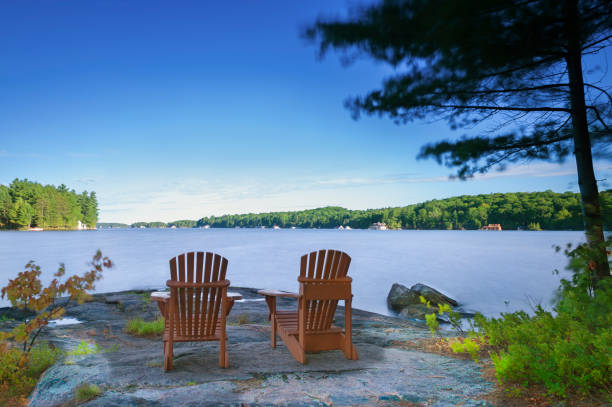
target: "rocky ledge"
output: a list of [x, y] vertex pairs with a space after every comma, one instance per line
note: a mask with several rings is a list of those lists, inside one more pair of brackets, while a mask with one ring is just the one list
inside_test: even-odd
[[[266, 303], [251, 289], [231, 288], [243, 294], [245, 300], [236, 304], [230, 314], [228, 330], [229, 369], [218, 367], [218, 342], [179, 343], [175, 345], [174, 369], [166, 374], [162, 368], [163, 354], [161, 338], [137, 338], [125, 333], [126, 321], [137, 316], [150, 321], [159, 315], [156, 305], [148, 300], [150, 292], [133, 292], [95, 295], [92, 301], [69, 308], [66, 316], [77, 319], [83, 323], [46, 328], [43, 339], [65, 350], [73, 350], [82, 340], [97, 344], [99, 351], [94, 354], [66, 357], [45, 372], [30, 398], [33, 407], [74, 405], [74, 389], [83, 382], [97, 385], [103, 390], [100, 396], [82, 405], [89, 406], [121, 406], [292, 405], [300, 406], [322, 405], [474, 406], [487, 405], [484, 396], [493, 386], [482, 377], [480, 367], [473, 362], [419, 351], [403, 345], [430, 335], [423, 324], [357, 310], [353, 313], [353, 335], [359, 357], [357, 361], [346, 360], [340, 350], [307, 355], [307, 364], [301, 365], [293, 359], [279, 339], [276, 350], [269, 346], [270, 330]], [[295, 300], [281, 299], [278, 308], [296, 308]], [[343, 309], [339, 309], [335, 320], [341, 325], [343, 318]]]

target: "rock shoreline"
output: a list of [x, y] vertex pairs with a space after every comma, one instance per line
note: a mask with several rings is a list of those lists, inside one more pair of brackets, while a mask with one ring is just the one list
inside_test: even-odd
[[[92, 355], [68, 356], [46, 371], [30, 397], [30, 407], [44, 407], [74, 405], [74, 389], [83, 382], [98, 385], [103, 391], [100, 397], [82, 404], [86, 406], [162, 406], [255, 405], [322, 406], [375, 405], [480, 406], [489, 404], [483, 399], [493, 385], [482, 377], [480, 367], [473, 362], [424, 352], [396, 345], [429, 337], [428, 329], [421, 323], [359, 310], [353, 311], [353, 338], [360, 358], [356, 361], [347, 360], [340, 350], [307, 355], [307, 364], [301, 365], [293, 359], [280, 340], [276, 349], [269, 346], [270, 331], [267, 306], [253, 288], [231, 288], [240, 292], [245, 300], [235, 304], [229, 317], [228, 333], [229, 369], [221, 369], [218, 365], [218, 342], [179, 343], [175, 345], [174, 369], [165, 374], [162, 367], [163, 355], [161, 338], [138, 338], [128, 335], [124, 330], [127, 320], [137, 317], [151, 321], [159, 315], [156, 304], [147, 300], [150, 292], [142, 291], [96, 294], [92, 301], [68, 308], [66, 317], [76, 318], [83, 323], [46, 328], [43, 339], [65, 350], [72, 350], [83, 340], [97, 344], [100, 351]], [[296, 308], [295, 299], [280, 299], [278, 308]], [[340, 306], [336, 315], [337, 324], [342, 325], [343, 310]], [[6, 329], [11, 322], [1, 322], [0, 329]], [[8, 310], [0, 308], [0, 318]]]

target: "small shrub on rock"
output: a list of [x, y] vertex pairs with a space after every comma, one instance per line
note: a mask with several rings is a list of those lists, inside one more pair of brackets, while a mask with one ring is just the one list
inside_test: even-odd
[[102, 391], [98, 385], [92, 384], [84, 383], [75, 389], [75, 398], [78, 403], [82, 403], [93, 399], [101, 395]]
[[28, 405], [27, 396], [32, 390], [36, 384], [38, 379], [43, 372], [57, 361], [62, 355], [62, 351], [43, 342], [37, 345], [27, 354], [15, 347], [9, 347], [7, 343], [0, 344], [0, 405], [5, 406], [24, 406]]
[[11, 339], [22, 344], [23, 352], [29, 353], [42, 329], [47, 326], [50, 320], [62, 318], [65, 313], [66, 306], [73, 300], [80, 304], [90, 297], [88, 291], [94, 290], [94, 283], [102, 278], [102, 269], [112, 267], [112, 262], [99, 251], [94, 255], [91, 264], [92, 269], [81, 276], [74, 275], [61, 282], [61, 278], [65, 275], [66, 268], [62, 263], [48, 286], [44, 288], [40, 279], [41, 271], [40, 267], [31, 261], [25, 266], [26, 270], [19, 273], [15, 279], [9, 280], [9, 284], [1, 290], [1, 299], [8, 298], [13, 307], [27, 310], [34, 313], [34, 317], [18, 325], [10, 332], [0, 332], [0, 341]]
[[148, 322], [143, 320], [142, 318], [137, 318], [131, 319], [127, 322], [126, 327], [126, 331], [130, 334], [134, 336], [146, 337], [149, 336], [158, 336], [163, 334], [164, 328], [164, 318], [160, 316], [153, 321]]

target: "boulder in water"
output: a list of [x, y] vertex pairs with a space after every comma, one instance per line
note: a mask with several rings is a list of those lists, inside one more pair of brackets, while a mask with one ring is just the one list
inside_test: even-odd
[[434, 306], [447, 304], [454, 307], [458, 305], [457, 301], [445, 295], [433, 288], [423, 284], [414, 284], [409, 290], [417, 294], [417, 298], [423, 296], [427, 300]]
[[394, 283], [387, 297], [387, 304], [389, 308], [397, 312], [401, 311], [406, 307], [410, 305], [420, 304], [419, 295], [414, 292], [410, 289], [403, 285], [396, 283]]
[[[403, 317], [410, 319], [415, 319], [424, 320], [426, 314], [430, 314], [436, 312], [439, 305], [448, 305], [455, 308], [458, 304], [457, 301], [445, 295], [433, 288], [423, 284], [416, 284], [409, 288], [396, 282], [392, 287], [387, 297], [387, 303], [389, 308], [398, 313]], [[433, 309], [428, 308], [425, 304], [422, 304], [420, 298], [422, 296], [432, 305]], [[466, 312], [460, 312], [463, 317], [471, 317], [473, 314]]]

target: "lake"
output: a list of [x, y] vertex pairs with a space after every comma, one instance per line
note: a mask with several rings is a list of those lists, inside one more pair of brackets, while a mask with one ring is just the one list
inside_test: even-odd
[[[233, 286], [282, 289], [296, 291], [301, 254], [324, 248], [344, 250], [353, 258], [348, 274], [353, 278], [354, 307], [387, 315], [386, 296], [392, 284], [396, 282], [409, 286], [418, 283], [427, 284], [455, 298], [466, 308], [476, 310], [490, 316], [503, 312], [529, 308], [533, 302], [548, 306], [560, 279], [551, 272], [558, 268], [564, 276], [565, 256], [554, 251], [552, 246], [585, 241], [583, 232], [556, 231], [550, 232], [506, 231], [500, 232], [468, 231], [383, 231], [367, 230], [177, 229], [108, 229], [106, 230], [55, 232], [0, 232], [0, 283], [2, 287], [21, 270], [29, 260], [34, 260], [43, 268], [43, 281], [50, 281], [60, 262], [66, 263], [68, 276], [88, 270], [87, 263], [98, 248], [115, 263], [115, 268], [105, 272], [102, 280], [97, 283], [97, 292], [164, 287], [169, 275], [168, 260], [179, 253], [190, 251], [214, 251], [229, 259], [228, 276]], [[7, 300], [0, 300], [0, 306], [8, 305]]]

